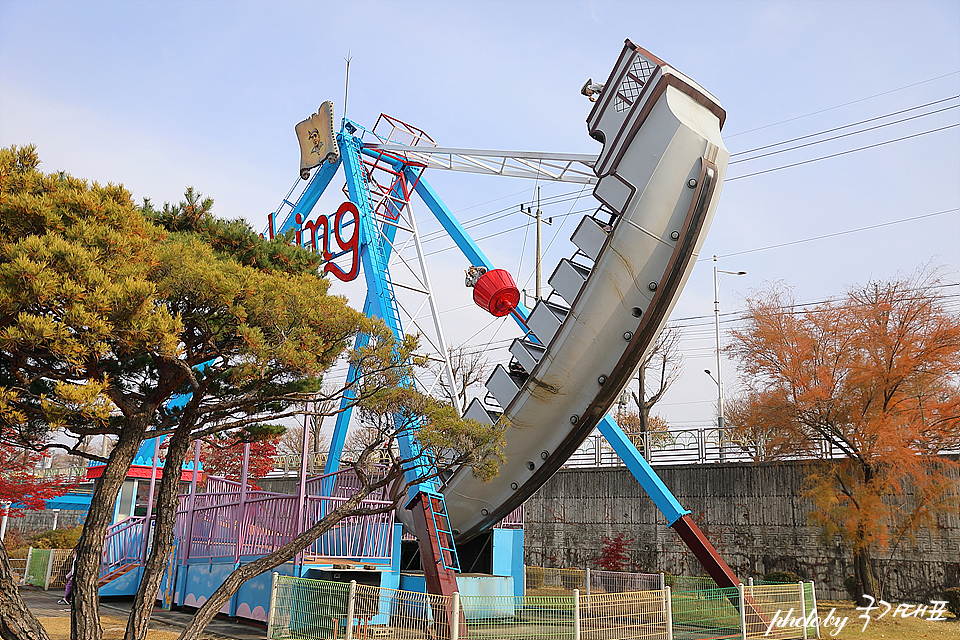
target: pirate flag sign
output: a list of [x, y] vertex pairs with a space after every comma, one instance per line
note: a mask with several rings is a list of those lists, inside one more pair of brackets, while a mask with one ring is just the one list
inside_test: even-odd
[[325, 101], [320, 106], [317, 112], [296, 125], [295, 129], [301, 150], [300, 177], [305, 180], [309, 179], [311, 169], [318, 166], [325, 160], [334, 163], [339, 160], [340, 154], [333, 126], [333, 101]]

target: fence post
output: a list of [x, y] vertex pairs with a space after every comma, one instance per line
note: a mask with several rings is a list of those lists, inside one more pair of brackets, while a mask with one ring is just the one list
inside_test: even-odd
[[754, 597], [754, 588], [753, 590], [754, 585], [754, 581], [753, 577], [749, 577], [748, 580], [748, 584], [750, 591], [751, 597]]
[[813, 580], [809, 581], [809, 583], [811, 586], [811, 606], [814, 613], [814, 619], [816, 622], [816, 638], [819, 640], [821, 636], [817, 603], [815, 593], [815, 589]]
[[244, 445], [243, 464], [241, 471], [241, 482], [239, 500], [237, 507], [237, 535], [236, 544], [234, 552], [234, 564], [239, 567], [240, 559], [243, 554], [246, 529], [246, 522], [247, 484], [248, 480], [250, 452], [251, 446], [249, 442]]
[[672, 600], [671, 589], [669, 586], [665, 586], [662, 590], [664, 593], [666, 630], [667, 634], [666, 635], [667, 640], [673, 640], [673, 629], [672, 606]]
[[52, 570], [54, 554], [54, 550], [51, 548], [48, 558], [47, 566], [45, 575], [44, 586], [44, 591], [48, 591]]
[[739, 582], [738, 589], [739, 611], [741, 633], [743, 640], [746, 640], [747, 637], [745, 607], [745, 598], [744, 585]]
[[194, 532], [197, 492], [196, 492], [199, 473], [201, 445], [200, 440], [196, 440], [193, 462], [193, 470], [191, 478], [190, 487], [189, 507], [187, 519], [187, 527], [185, 535], [185, 551], [182, 557], [182, 564], [186, 565], [191, 557], [192, 548], [194, 537]]
[[0, 503], [0, 511], [2, 511], [2, 520], [0, 520], [0, 542], [2, 542], [5, 537], [8, 522], [8, 518], [9, 510], [11, 503], [7, 502], [2, 502], [4, 503]]
[[24, 571], [20, 583], [21, 584], [25, 585], [30, 566], [31, 556], [32, 556], [33, 546], [28, 547], [28, 554], [24, 568]]
[[353, 632], [353, 622], [355, 607], [355, 595], [357, 583], [355, 580], [351, 580], [349, 585], [347, 609], [347, 624], [345, 634], [345, 640], [352, 640]]
[[804, 583], [801, 581], [798, 582], [799, 590], [799, 597], [800, 609], [803, 620], [803, 627], [802, 636], [803, 640], [807, 640], [808, 634], [806, 619], [806, 612], [804, 588]]
[[587, 596], [589, 604], [589, 598], [591, 591], [590, 586], [591, 572], [590, 568], [586, 568], [585, 573], [585, 592]]
[[460, 601], [460, 596], [459, 592], [454, 592], [452, 596], [452, 610], [451, 614], [452, 616], [450, 623], [450, 636], [451, 640], [459, 640]]
[[573, 589], [573, 596], [574, 600], [573, 623], [574, 629], [573, 640], [581, 640], [581, 630], [580, 607], [580, 596], [579, 589]]
[[268, 617], [267, 632], [266, 636], [268, 640], [272, 639], [274, 630], [274, 605], [276, 601], [276, 596], [278, 572], [272, 572], [271, 587], [269, 604], [269, 608], [267, 614]]
[[663, 590], [666, 588], [665, 574], [664, 572], [660, 572], [660, 589]]

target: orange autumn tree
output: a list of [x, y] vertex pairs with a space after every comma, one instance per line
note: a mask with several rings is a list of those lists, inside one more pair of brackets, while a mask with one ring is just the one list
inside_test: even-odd
[[786, 450], [813, 452], [808, 443], [817, 440], [827, 441], [843, 456], [838, 460], [821, 459], [805, 478], [804, 495], [815, 503], [811, 519], [828, 538], [838, 534], [851, 551], [855, 577], [864, 593], [878, 598], [880, 588], [873, 559], [901, 542], [911, 540], [921, 528], [935, 524], [936, 515], [958, 507], [957, 462], [941, 455], [960, 446], [960, 317], [945, 307], [939, 279], [927, 268], [909, 277], [852, 288], [844, 299], [801, 309], [786, 289], [776, 286], [749, 299], [745, 328], [734, 331], [730, 349], [748, 378], [747, 390], [735, 406], [737, 428], [764, 431], [782, 443], [793, 440], [798, 444]]
[[748, 393], [733, 398], [725, 404], [724, 423], [727, 430], [725, 436], [731, 446], [739, 449], [755, 462], [766, 462], [785, 459], [808, 458], [817, 454], [816, 441], [807, 437], [797, 419], [793, 406], [781, 389], [757, 393]]

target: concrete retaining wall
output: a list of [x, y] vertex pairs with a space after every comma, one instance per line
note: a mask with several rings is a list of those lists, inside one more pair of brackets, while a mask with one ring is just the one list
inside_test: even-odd
[[[840, 547], [838, 539], [822, 541], [816, 528], [807, 525], [812, 503], [798, 498], [803, 477], [804, 463], [787, 463], [656, 466], [657, 471], [738, 576], [745, 581], [750, 576], [757, 578], [772, 570], [794, 570], [803, 580], [815, 580], [818, 596], [825, 599], [847, 599], [842, 579], [853, 573], [848, 551]], [[634, 540], [629, 551], [637, 570], [702, 576], [703, 570], [629, 472], [622, 468], [568, 469], [558, 473], [525, 504], [525, 562], [532, 566], [593, 568], [602, 548], [601, 538], [623, 533]], [[944, 587], [960, 585], [960, 513], [939, 517], [936, 529], [920, 533], [916, 547], [904, 546], [877, 561], [886, 600], [899, 602], [922, 601], [940, 597]]]
[[[55, 514], [53, 510], [41, 510], [37, 511], [25, 511], [23, 517], [8, 519], [8, 529], [17, 529], [22, 535], [27, 536], [45, 532], [53, 528]], [[57, 529], [70, 529], [78, 526], [86, 515], [86, 511], [68, 510], [60, 510], [57, 519]]]

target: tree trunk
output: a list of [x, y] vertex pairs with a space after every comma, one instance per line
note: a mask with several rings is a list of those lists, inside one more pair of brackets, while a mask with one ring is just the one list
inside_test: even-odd
[[101, 640], [102, 634], [99, 618], [99, 584], [102, 555], [107, 530], [113, 518], [116, 499], [128, 471], [137, 452], [146, 429], [147, 415], [137, 415], [130, 418], [109, 458], [102, 475], [95, 483], [90, 508], [85, 519], [82, 535], [76, 547], [76, 561], [72, 602], [71, 640]]
[[190, 428], [184, 428], [175, 432], [169, 443], [158, 495], [156, 501], [156, 518], [154, 524], [153, 544], [148, 558], [145, 564], [139, 587], [132, 606], [123, 640], [145, 640], [156, 599], [174, 539], [176, 519], [177, 503], [182, 465], [190, 444]]
[[364, 487], [318, 522], [286, 544], [274, 551], [238, 568], [229, 575], [224, 582], [210, 597], [196, 613], [180, 636], [178, 640], [198, 640], [205, 627], [245, 582], [289, 560], [343, 519], [356, 514], [354, 510], [371, 491], [370, 487]]
[[0, 637], [4, 640], [50, 640], [48, 635], [37, 619], [24, 603], [15, 584], [7, 553], [4, 545], [0, 541]]
[[648, 430], [648, 424], [649, 412], [651, 405], [647, 402], [645, 394], [645, 367], [641, 367], [638, 372], [638, 403], [640, 426], [640, 432], [641, 444], [639, 448], [641, 453], [644, 457], [648, 457], [650, 453], [645, 450], [646, 440], [646, 434]]
[[879, 597], [879, 585], [873, 567], [871, 555], [867, 549], [862, 549], [854, 552], [853, 560], [855, 577], [861, 585], [862, 595], [868, 595], [878, 599]]
[[[866, 543], [867, 535], [864, 513], [859, 514], [860, 521], [857, 527], [853, 559], [855, 577], [860, 583], [863, 595], [868, 595], [879, 599], [879, 586], [873, 566], [870, 550]], [[864, 486], [868, 487], [874, 481], [875, 473], [871, 465], [866, 463], [861, 463]], [[862, 509], [862, 505], [857, 505], [858, 509]]]

